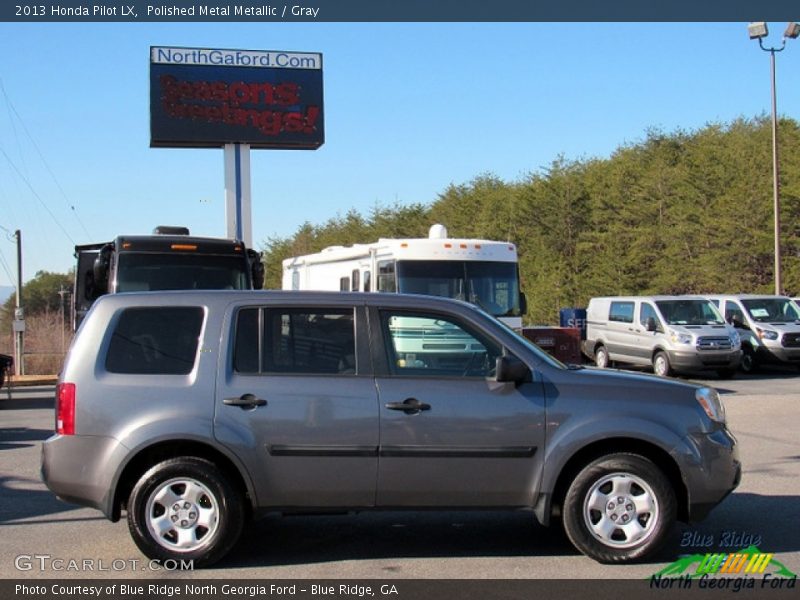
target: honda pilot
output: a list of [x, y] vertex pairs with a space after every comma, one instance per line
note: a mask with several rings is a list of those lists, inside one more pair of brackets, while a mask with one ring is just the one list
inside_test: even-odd
[[647, 558], [663, 544], [675, 521], [701, 520], [739, 484], [741, 470], [736, 440], [728, 430], [723, 406], [715, 389], [653, 376], [563, 365], [477, 307], [460, 301], [426, 296], [337, 292], [186, 291], [118, 294], [101, 297], [90, 310], [69, 351], [57, 387], [54, 435], [43, 443], [42, 474], [47, 486], [63, 500], [99, 509], [112, 522], [125, 516], [134, 542], [148, 558], [193, 561], [199, 567], [219, 561], [234, 547], [248, 520], [267, 513], [385, 510], [505, 508], [530, 511], [540, 523], [561, 522], [578, 550], [601, 562], [623, 562]]

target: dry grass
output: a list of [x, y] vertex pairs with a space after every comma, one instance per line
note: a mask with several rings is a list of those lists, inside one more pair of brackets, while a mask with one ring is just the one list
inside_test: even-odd
[[[60, 312], [47, 312], [26, 318], [26, 330], [24, 336], [24, 374], [53, 375], [60, 371], [65, 353], [69, 346], [73, 333], [68, 320], [62, 327], [62, 316]], [[14, 333], [10, 331], [0, 338], [0, 353], [14, 356]]]

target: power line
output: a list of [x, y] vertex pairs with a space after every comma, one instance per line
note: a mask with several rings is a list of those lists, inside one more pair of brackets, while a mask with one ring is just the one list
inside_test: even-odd
[[0, 151], [14, 170], [26, 185], [34, 196], [40, 203], [56, 224], [70, 241], [74, 246], [76, 243], [55, 215], [49, 208], [33, 187], [29, 181], [21, 172], [8, 155], [4, 149], [0, 148]]
[[[56, 176], [50, 167], [34, 138], [30, 133], [24, 121], [18, 112], [7, 94], [1, 78], [0, 79], [0, 90], [3, 94], [8, 108], [18, 120], [29, 141], [30, 141], [47, 171], [50, 175], [63, 198], [66, 204], [88, 239], [92, 238], [79, 216], [73, 203], [71, 202]], [[16, 130], [11, 119], [11, 124], [16, 137]]]

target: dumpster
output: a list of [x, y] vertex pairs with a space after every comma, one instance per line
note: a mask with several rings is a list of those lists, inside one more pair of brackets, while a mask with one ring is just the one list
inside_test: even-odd
[[523, 336], [530, 340], [544, 350], [562, 362], [569, 364], [580, 364], [582, 360], [581, 349], [581, 336], [579, 328], [567, 327], [527, 327], [522, 330]]

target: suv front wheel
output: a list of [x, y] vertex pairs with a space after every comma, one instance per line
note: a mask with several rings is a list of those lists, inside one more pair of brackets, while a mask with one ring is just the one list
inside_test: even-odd
[[573, 544], [586, 555], [602, 563], [622, 563], [640, 559], [655, 552], [664, 541], [675, 520], [676, 514], [676, 497], [670, 482], [653, 462], [639, 455], [619, 453], [599, 458], [583, 468], [568, 489], [564, 503], [563, 520], [566, 533]]
[[244, 514], [241, 496], [214, 463], [195, 457], [181, 457], [164, 461], [152, 467], [140, 477], [130, 496], [127, 511], [129, 530], [139, 549], [149, 558], [161, 560], [176, 560], [180, 565], [191, 560], [194, 567], [208, 566], [222, 558], [237, 541], [242, 531]]

